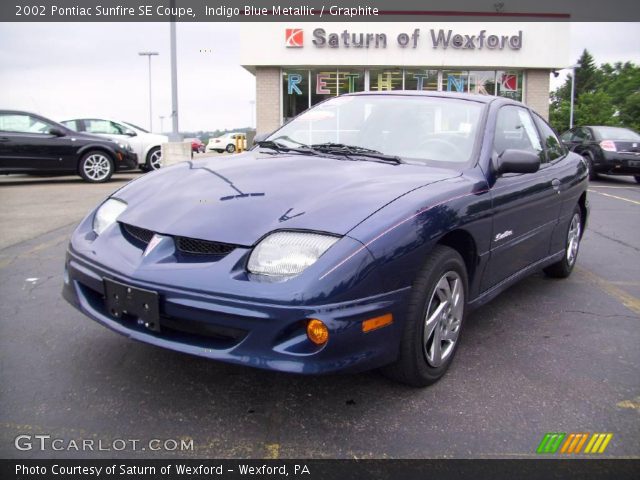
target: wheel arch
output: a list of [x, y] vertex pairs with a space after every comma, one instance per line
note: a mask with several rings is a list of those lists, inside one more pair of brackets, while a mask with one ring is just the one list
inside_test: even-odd
[[475, 282], [478, 265], [478, 253], [476, 241], [472, 235], [466, 230], [462, 228], [457, 228], [446, 233], [437, 241], [436, 245], [442, 245], [451, 248], [460, 254], [464, 261], [467, 272], [469, 287]]
[[83, 156], [88, 153], [92, 151], [99, 151], [105, 153], [109, 157], [115, 168], [116, 162], [116, 155], [114, 151], [106, 147], [101, 145], [91, 144], [84, 146], [78, 150], [78, 154], [76, 162], [76, 168], [80, 169], [80, 162]]

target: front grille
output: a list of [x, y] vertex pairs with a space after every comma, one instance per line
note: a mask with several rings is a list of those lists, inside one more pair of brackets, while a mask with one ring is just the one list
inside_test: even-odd
[[124, 224], [121, 224], [126, 232], [131, 236], [137, 240], [145, 244], [145, 245], [149, 243], [154, 235], [153, 231], [131, 225], [122, 223]]
[[195, 255], [225, 255], [231, 252], [235, 247], [232, 245], [216, 242], [184, 237], [175, 237], [176, 245], [177, 249], [184, 253]]
[[[226, 255], [235, 249], [234, 245], [217, 242], [198, 239], [187, 237], [175, 236], [173, 237], [177, 250], [181, 253], [189, 255], [198, 255], [221, 256]], [[128, 224], [121, 223], [122, 228], [127, 235], [145, 246], [151, 241], [155, 233], [150, 230]]]

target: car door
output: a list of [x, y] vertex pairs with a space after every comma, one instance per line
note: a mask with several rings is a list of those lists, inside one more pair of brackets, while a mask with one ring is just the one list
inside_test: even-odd
[[524, 174], [508, 173], [499, 176], [491, 187], [493, 222], [489, 268], [482, 285], [485, 289], [495, 285], [548, 256], [551, 235], [558, 218], [560, 206], [558, 191], [559, 186], [555, 173], [547, 167], [547, 161], [540, 137], [529, 110], [523, 107], [514, 105], [504, 105], [497, 112], [493, 154], [496, 159], [505, 149], [527, 150], [538, 155], [541, 160], [541, 167], [537, 172]]
[[[580, 180], [580, 168], [584, 169], [587, 167], [574, 157], [569, 157], [567, 149], [547, 122], [534, 112], [534, 120], [541, 136], [547, 162], [544, 166], [552, 176], [556, 184], [559, 203], [558, 221], [550, 238], [550, 254], [562, 251], [565, 247], [568, 224], [575, 208], [583, 191]], [[574, 136], [581, 139], [581, 145], [588, 146], [593, 140], [593, 136], [587, 127], [579, 127], [575, 129]]]
[[71, 139], [67, 136], [50, 133], [52, 129], [58, 128], [55, 124], [51, 123], [40, 117], [25, 113], [13, 112], [0, 112], [0, 169], [7, 171], [53, 171], [72, 170], [74, 162], [74, 150]]

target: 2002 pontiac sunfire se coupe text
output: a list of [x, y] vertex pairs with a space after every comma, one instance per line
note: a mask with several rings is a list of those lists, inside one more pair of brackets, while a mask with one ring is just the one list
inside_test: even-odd
[[311, 374], [342, 371], [352, 372], [381, 367], [390, 377], [418, 387], [435, 382], [445, 373], [455, 354], [466, 314], [526, 275], [542, 267], [550, 277], [567, 277], [574, 267], [587, 216], [587, 168], [581, 156], [567, 151], [547, 123], [525, 105], [503, 98], [423, 92], [363, 93], [332, 98], [300, 115], [242, 155], [184, 162], [146, 175], [122, 187], [83, 220], [73, 234], [67, 254], [63, 295], [71, 304], [96, 321], [135, 340], [204, 357], [268, 369]]

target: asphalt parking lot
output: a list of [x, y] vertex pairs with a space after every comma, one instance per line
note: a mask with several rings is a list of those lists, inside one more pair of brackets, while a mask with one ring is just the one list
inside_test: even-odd
[[[74, 177], [47, 178], [24, 176], [0, 177], [0, 424], [0, 458], [107, 457], [147, 458], [173, 456], [193, 457], [316, 458], [531, 457], [545, 432], [611, 432], [614, 436], [603, 456], [640, 458], [640, 188], [631, 177], [603, 177], [590, 185], [591, 218], [574, 273], [568, 280], [551, 280], [539, 273], [523, 281], [469, 316], [455, 363], [441, 382], [421, 391], [390, 382], [376, 372], [354, 375], [303, 377], [222, 364], [134, 342], [105, 329], [69, 307], [60, 295], [65, 244], [76, 222], [103, 197], [139, 174], [117, 174], [107, 185], [89, 185]], [[140, 439], [143, 446], [151, 439], [193, 439], [193, 451], [90, 451], [16, 450], [13, 439], [20, 434], [46, 434], [67, 440], [93, 439], [109, 446], [116, 439]]]

